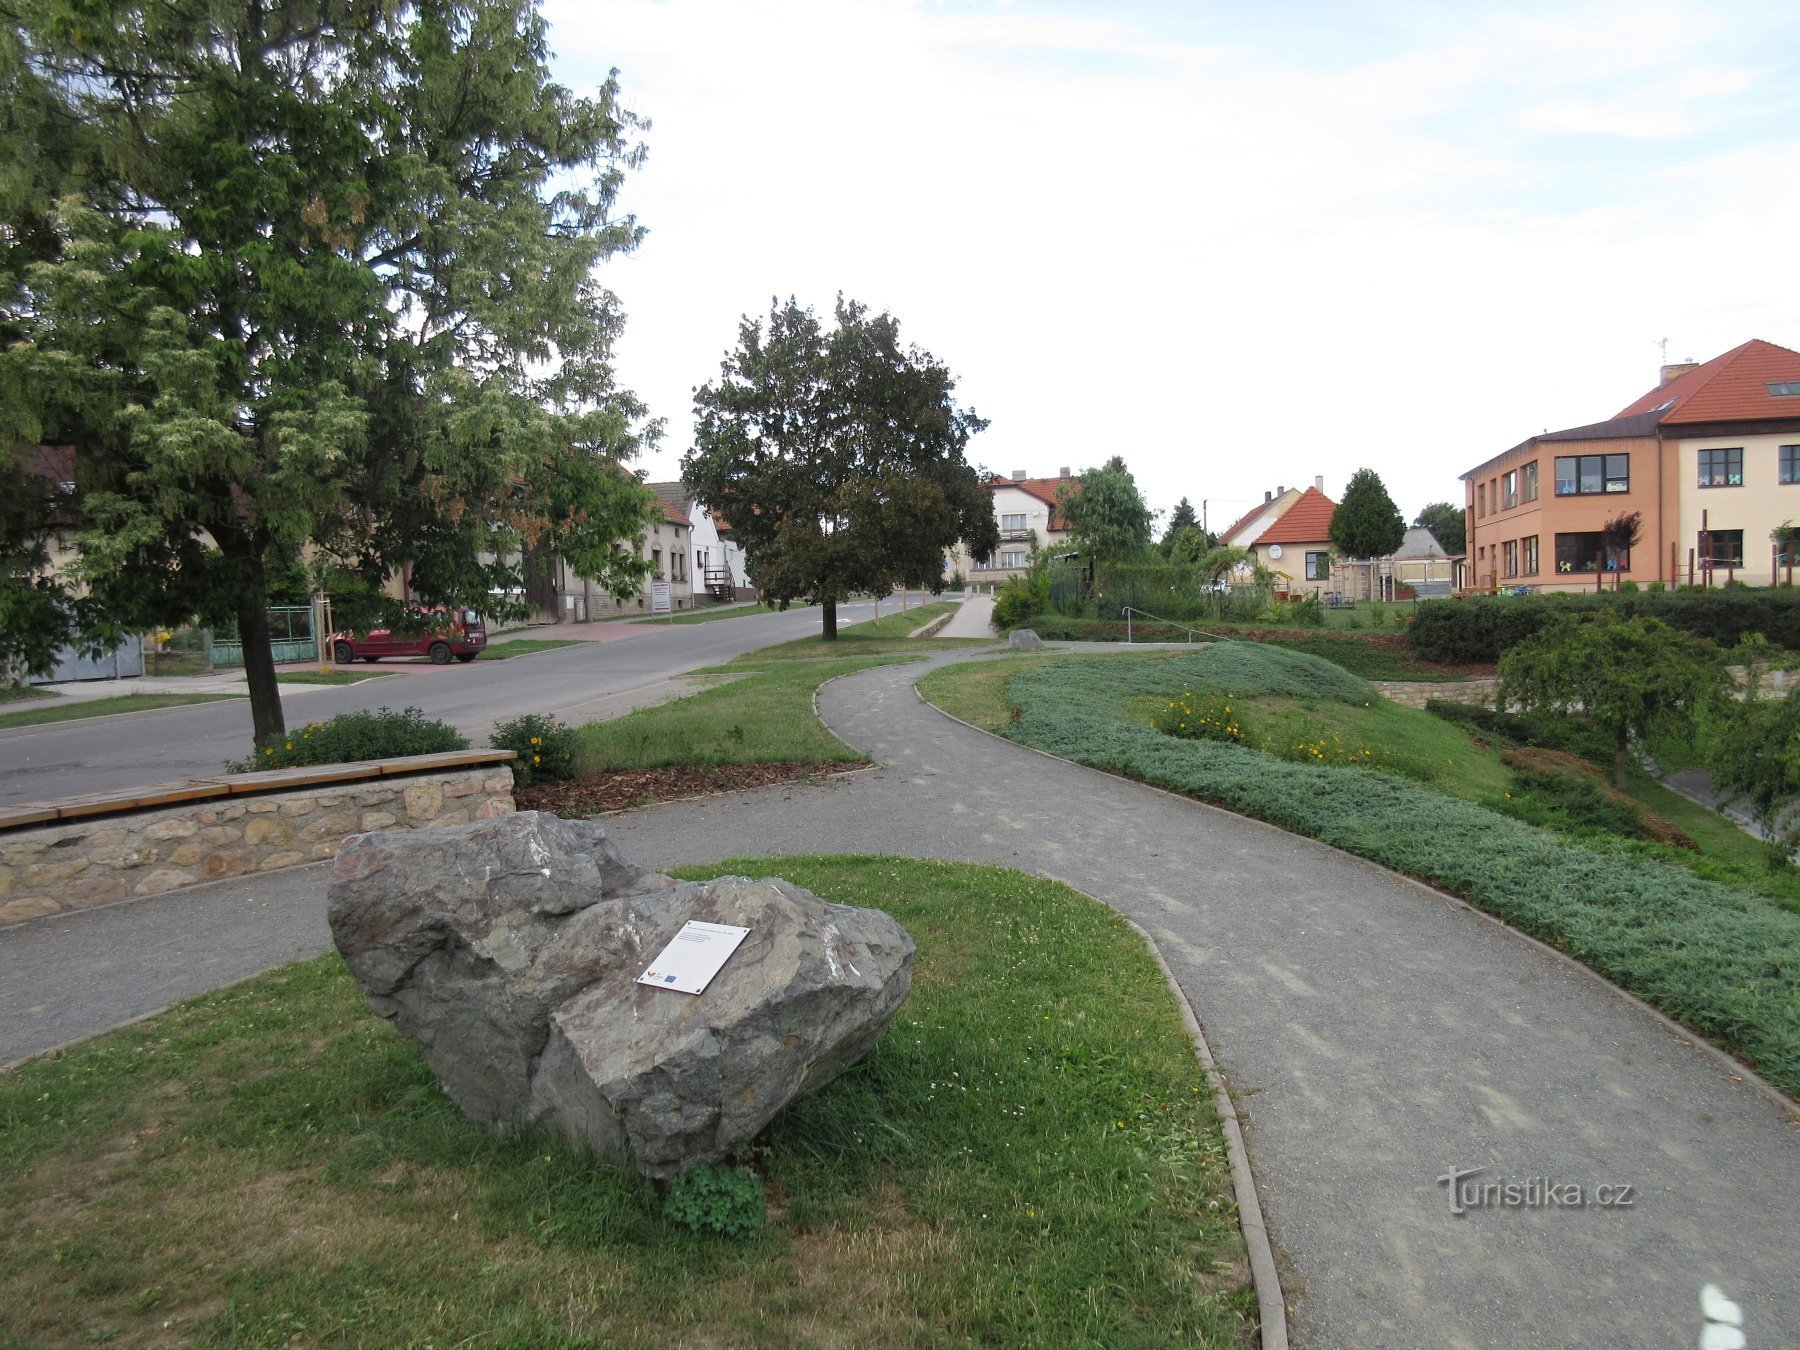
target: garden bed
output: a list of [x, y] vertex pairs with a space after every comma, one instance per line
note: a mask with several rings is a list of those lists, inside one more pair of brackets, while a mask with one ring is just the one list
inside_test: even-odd
[[583, 818], [657, 802], [815, 779], [859, 767], [838, 760], [739, 764], [686, 764], [605, 772], [571, 781], [538, 781], [517, 790], [515, 797], [519, 809], [547, 811], [566, 818]]

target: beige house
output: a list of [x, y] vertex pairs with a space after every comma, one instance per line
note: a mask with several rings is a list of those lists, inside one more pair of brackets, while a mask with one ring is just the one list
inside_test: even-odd
[[1220, 536], [1222, 545], [1248, 549], [1259, 563], [1277, 576], [1277, 590], [1296, 595], [1336, 591], [1330, 560], [1332, 546], [1327, 533], [1337, 505], [1323, 493], [1321, 476], [1306, 490], [1283, 487], [1265, 495], [1264, 502], [1239, 519]]
[[1024, 571], [1035, 547], [1052, 553], [1073, 547], [1068, 526], [1058, 510], [1059, 496], [1079, 483], [1065, 466], [1055, 478], [1030, 478], [1024, 470], [1015, 471], [1009, 478], [994, 478], [989, 483], [1001, 541], [997, 550], [987, 557], [973, 558], [963, 542], [950, 552], [947, 569], [962, 572], [969, 590], [990, 591]]

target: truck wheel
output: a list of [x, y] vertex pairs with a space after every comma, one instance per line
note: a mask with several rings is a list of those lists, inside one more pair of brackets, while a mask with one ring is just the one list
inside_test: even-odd
[[347, 665], [353, 662], [355, 658], [354, 650], [348, 641], [340, 641], [335, 644], [333, 653], [336, 661], [339, 665]]
[[428, 655], [431, 662], [439, 665], [448, 664], [452, 658], [452, 653], [448, 644], [442, 641], [438, 641], [431, 644]]

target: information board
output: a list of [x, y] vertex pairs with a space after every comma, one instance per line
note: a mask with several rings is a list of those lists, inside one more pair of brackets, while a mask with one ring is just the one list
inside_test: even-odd
[[689, 920], [638, 978], [636, 983], [692, 994], [700, 994], [737, 948], [750, 930], [744, 927]]

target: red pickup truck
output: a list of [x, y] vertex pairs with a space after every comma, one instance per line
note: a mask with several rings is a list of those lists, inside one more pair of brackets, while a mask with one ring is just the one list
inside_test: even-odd
[[410, 612], [403, 632], [396, 633], [386, 626], [377, 626], [362, 634], [342, 630], [331, 635], [332, 656], [340, 666], [358, 659], [372, 663], [384, 657], [426, 657], [435, 664], [447, 664], [453, 659], [464, 663], [474, 660], [488, 643], [484, 623], [478, 612], [464, 607], [453, 611], [440, 606], [432, 610]]

